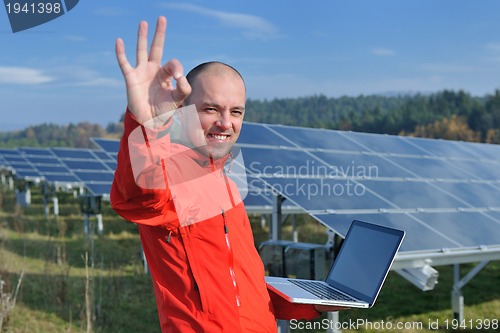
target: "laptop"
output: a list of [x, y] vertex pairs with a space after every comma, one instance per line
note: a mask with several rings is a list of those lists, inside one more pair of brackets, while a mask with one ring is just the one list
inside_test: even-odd
[[370, 223], [354, 220], [349, 229], [337, 257], [332, 266], [325, 281], [308, 280], [266, 276], [267, 288], [292, 303], [312, 304], [362, 308], [368, 308], [373, 306], [403, 240], [405, 235], [404, 231]]

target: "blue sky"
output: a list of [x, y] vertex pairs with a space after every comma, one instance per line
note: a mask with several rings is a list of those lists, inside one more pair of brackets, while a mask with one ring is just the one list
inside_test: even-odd
[[462, 89], [476, 96], [491, 94], [500, 87], [500, 1], [491, 0], [473, 1], [454, 0], [272, 1], [237, 1], [223, 0], [155, 1], [81, 0], [73, 10], [48, 23], [22, 32], [12, 34], [5, 9], [0, 9], [0, 117], [0, 131], [18, 129], [42, 123], [66, 124], [87, 121], [104, 125], [118, 120], [125, 108], [125, 93], [121, 75], [115, 59], [114, 44], [117, 36], [124, 39], [129, 60], [135, 64], [135, 46], [137, 27], [140, 20], [148, 20], [152, 31], [158, 15], [166, 15], [168, 22], [164, 61], [174, 57], [180, 59], [187, 71], [202, 61], [217, 60], [229, 63], [240, 70], [247, 82], [248, 97], [256, 99], [305, 96], [323, 94], [333, 97], [404, 92], [431, 92], [447, 89]]

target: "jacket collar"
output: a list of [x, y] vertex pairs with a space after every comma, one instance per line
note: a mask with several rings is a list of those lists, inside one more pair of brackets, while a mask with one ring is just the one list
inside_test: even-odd
[[204, 168], [211, 168], [213, 172], [218, 169], [222, 169], [227, 161], [231, 156], [231, 152], [227, 154], [223, 157], [216, 160], [203, 154], [194, 148], [188, 147], [185, 143], [181, 142], [174, 142], [180, 145], [183, 152], [182, 153], [187, 156], [194, 160], [197, 164]]

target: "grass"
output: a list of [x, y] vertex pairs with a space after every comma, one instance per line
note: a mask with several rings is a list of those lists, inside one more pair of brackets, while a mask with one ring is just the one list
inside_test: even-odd
[[[15, 194], [2, 188], [0, 195], [0, 278], [6, 282], [4, 290], [13, 290], [22, 271], [24, 276], [15, 307], [10, 313], [4, 332], [14, 333], [103, 332], [109, 333], [160, 332], [153, 290], [150, 278], [143, 270], [140, 243], [135, 225], [124, 221], [113, 212], [108, 205], [104, 204], [104, 235], [92, 239], [95, 248], [92, 252], [91, 241], [83, 236], [83, 221], [77, 199], [66, 193], [58, 193], [61, 215], [56, 221], [54, 216], [44, 217], [41, 195], [33, 191], [31, 207], [21, 209], [15, 205]], [[465, 300], [465, 317], [467, 321], [473, 320], [473, 329], [452, 330], [451, 292], [453, 277], [452, 266], [438, 267], [440, 280], [434, 291], [422, 292], [398, 275], [391, 272], [375, 306], [367, 310], [350, 310], [340, 312], [340, 323], [346, 325], [363, 319], [365, 324], [341, 331], [348, 332], [477, 332], [476, 320], [491, 319], [500, 319], [500, 262], [492, 262], [463, 288]], [[298, 216], [297, 222], [301, 242], [323, 243], [327, 240], [323, 227], [306, 216]], [[291, 332], [324, 332], [327, 324], [325, 315], [315, 321], [294, 323], [298, 328]], [[268, 229], [261, 228], [259, 216], [251, 216], [256, 244], [268, 239]], [[85, 296], [90, 293], [93, 300], [92, 330], [88, 327]], [[94, 258], [90, 271], [91, 289], [86, 291], [85, 253]], [[283, 230], [283, 238], [291, 239], [291, 225], [286, 225]], [[396, 329], [397, 322], [406, 325], [423, 325], [415, 328]], [[474, 265], [461, 265], [463, 277]], [[395, 327], [380, 330], [382, 323], [387, 327], [389, 321]], [[499, 332], [492, 328], [480, 332]], [[370, 330], [370, 324], [379, 328]]]

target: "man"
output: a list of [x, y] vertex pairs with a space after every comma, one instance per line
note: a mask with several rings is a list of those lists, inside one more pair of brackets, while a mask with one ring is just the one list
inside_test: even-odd
[[[234, 68], [219, 62], [205, 63], [195, 68], [185, 78], [181, 63], [174, 59], [161, 66], [161, 61], [167, 20], [160, 16], [148, 56], [147, 45], [147, 22], [141, 22], [139, 26], [135, 68], [130, 65], [125, 55], [123, 40], [117, 39], [116, 55], [126, 83], [128, 105], [124, 122], [125, 128], [118, 157], [118, 164], [111, 193], [112, 208], [126, 219], [138, 224], [142, 244], [152, 276], [162, 332], [276, 332], [275, 319], [314, 318], [320, 314], [312, 305], [297, 306], [287, 303], [268, 293], [264, 279], [263, 265], [255, 248], [249, 221], [235, 185], [229, 180], [224, 171], [224, 164], [230, 156], [230, 150], [240, 134], [245, 111], [246, 90], [242, 77]], [[203, 141], [192, 148], [186, 148], [195, 141], [189, 127], [182, 127], [184, 142], [176, 142], [171, 131], [175, 109], [195, 104]]]

